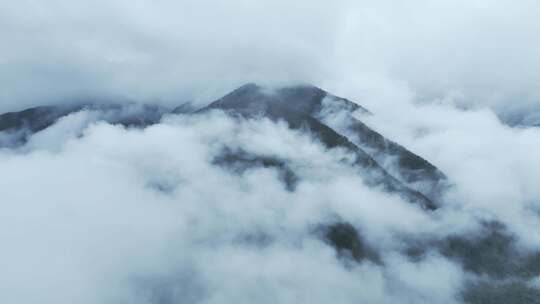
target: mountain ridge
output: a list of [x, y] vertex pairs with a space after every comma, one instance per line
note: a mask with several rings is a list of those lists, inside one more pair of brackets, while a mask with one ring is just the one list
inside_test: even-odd
[[[360, 105], [345, 98], [338, 97], [312, 85], [302, 85], [268, 89], [253, 83], [248, 83], [203, 107], [197, 109], [188, 104], [180, 105], [171, 111], [151, 106], [143, 105], [135, 111], [121, 112], [125, 105], [110, 105], [82, 104], [67, 106], [48, 106], [32, 108], [17, 112], [0, 114], [0, 132], [10, 132], [24, 130], [16, 139], [14, 146], [24, 144], [32, 134], [39, 132], [52, 125], [62, 117], [71, 113], [83, 110], [108, 111], [117, 111], [116, 115], [103, 115], [101, 119], [113, 124], [120, 124], [130, 127], [145, 127], [159, 122], [164, 114], [196, 115], [213, 110], [219, 110], [246, 118], [267, 117], [273, 120], [284, 120], [292, 129], [308, 131], [327, 148], [344, 148], [355, 156], [354, 165], [358, 167], [367, 184], [371, 186], [382, 186], [385, 191], [397, 193], [408, 201], [417, 203], [425, 209], [432, 210], [437, 208], [436, 201], [442, 193], [440, 184], [446, 184], [446, 176], [429, 162], [399, 145], [385, 138], [353, 116], [354, 112], [369, 116], [373, 114]], [[350, 124], [349, 131], [356, 133], [356, 138], [345, 132], [329, 126], [322, 117], [328, 108], [346, 114]], [[390, 173], [389, 167], [381, 166], [384, 157], [393, 157], [398, 159], [395, 172]], [[428, 183], [427, 190], [413, 187], [419, 175]]]

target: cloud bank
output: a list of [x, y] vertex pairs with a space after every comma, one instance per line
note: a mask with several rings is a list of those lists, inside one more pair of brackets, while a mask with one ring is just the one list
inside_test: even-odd
[[[525, 154], [538, 150], [538, 130], [529, 129], [517, 130], [502, 126], [490, 112], [465, 112], [429, 106], [422, 111], [450, 113], [447, 120], [432, 123], [422, 137], [400, 134], [412, 147], [434, 159], [456, 184], [439, 211], [428, 213], [394, 195], [366, 186], [342, 150], [325, 148], [306, 132], [290, 130], [285, 123], [261, 119], [237, 120], [217, 111], [195, 116], [169, 115], [160, 123], [144, 129], [128, 128], [99, 121], [99, 115], [87, 109], [65, 116], [54, 125], [34, 135], [23, 147], [0, 151], [1, 181], [3, 192], [1, 241], [5, 249], [0, 255], [3, 272], [2, 285], [7, 287], [0, 298], [6, 302], [39, 303], [175, 303], [276, 302], [311, 301], [316, 303], [365, 301], [373, 303], [460, 303], [480, 295], [495, 288], [493, 283], [534, 295], [535, 277], [522, 278], [511, 275], [506, 280], [518, 279], [517, 288], [495, 279], [489, 271], [471, 269], [450, 246], [456, 242], [469, 247], [467, 239], [500, 233], [483, 224], [492, 221], [501, 223], [512, 237], [511, 258], [517, 258], [540, 250], [538, 210], [540, 197], [534, 182], [539, 180], [531, 156], [506, 153], [485, 155], [487, 145], [512, 144]], [[239, 173], [215, 164], [215, 159], [226, 148], [284, 160], [299, 179], [294, 191], [287, 188], [276, 167], [255, 166]], [[371, 247], [380, 257], [357, 262], [346, 254], [341, 256], [317, 231], [336, 222], [351, 223], [360, 234], [363, 246]], [[497, 128], [503, 138], [487, 138], [472, 147], [466, 143], [478, 134], [464, 133], [468, 123], [475, 123], [480, 133]], [[418, 117], [429, 117], [415, 107]], [[391, 127], [383, 132], [397, 134]]]
[[[238, 123], [220, 114], [196, 120], [173, 116], [166, 122], [141, 130], [129, 130], [104, 123], [91, 124], [79, 139], [72, 128], [64, 128], [75, 120], [84, 124], [88, 113], [80, 112], [62, 120], [29, 143], [32, 151], [18, 152], [7, 150], [1, 154], [3, 195], [6, 203], [2, 205], [3, 225], [1, 240], [7, 250], [2, 252], [3, 285], [8, 287], [1, 297], [6, 302], [32, 303], [38, 300], [43, 303], [64, 302], [97, 303], [122, 302], [149, 303], [190, 302], [221, 303], [230, 301], [285, 302], [301, 299], [326, 302], [335, 298], [339, 288], [341, 301], [391, 301], [393, 295], [385, 292], [389, 288], [400, 294], [402, 289], [417, 288], [399, 280], [399, 274], [417, 275], [409, 266], [402, 256], [392, 257], [393, 274], [386, 274], [384, 269], [372, 263], [364, 263], [349, 270], [342, 265], [332, 249], [312, 232], [317, 226], [339, 217], [361, 223], [373, 242], [392, 238], [391, 230], [415, 232], [420, 226], [438, 225], [418, 208], [386, 194], [368, 188], [347, 164], [339, 164], [340, 151], [327, 151], [308, 136], [290, 131], [286, 125], [263, 120]], [[296, 192], [287, 191], [274, 169], [256, 168], [237, 176], [211, 163], [224, 145], [241, 148], [252, 153], [277, 156], [290, 161], [301, 180]], [[425, 262], [449, 270], [449, 282], [457, 289], [461, 273], [457, 267], [433, 255]], [[456, 289], [426, 291], [444, 299], [454, 297]], [[417, 274], [422, 276], [435, 275], [428, 265]]]

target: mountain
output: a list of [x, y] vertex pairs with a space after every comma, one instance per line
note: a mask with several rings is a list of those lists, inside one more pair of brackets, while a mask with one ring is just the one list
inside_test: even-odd
[[[256, 107], [266, 107], [268, 113], [272, 116], [284, 119], [292, 126], [297, 125], [302, 118], [298, 116], [291, 120], [291, 113], [296, 113], [308, 116], [320, 123], [330, 127], [333, 132], [345, 137], [351, 143], [343, 144], [348, 146], [352, 143], [400, 181], [412, 188], [421, 192], [432, 200], [436, 200], [447, 185], [445, 175], [429, 162], [398, 144], [386, 138], [366, 125], [358, 119], [354, 117], [353, 113], [372, 115], [368, 110], [355, 103], [343, 98], [335, 96], [321, 89], [311, 86], [299, 86], [279, 89], [273, 92], [266, 92], [255, 85], [251, 84], [242, 87], [221, 99], [213, 103], [209, 107], [225, 109], [233, 108], [238, 112], [253, 112]], [[329, 118], [333, 115], [339, 115], [342, 121], [340, 126], [333, 124]], [[337, 143], [328, 142], [330, 147], [334, 147]]]
[[0, 148], [5, 147], [15, 147], [25, 144], [32, 135], [45, 129], [51, 126], [64, 116], [83, 110], [92, 111], [98, 114], [98, 118], [113, 124], [121, 124], [125, 126], [131, 126], [142, 127], [157, 123], [168, 110], [164, 108], [152, 105], [120, 104], [86, 103], [77, 103], [75, 104], [49, 106], [42, 106], [26, 109], [22, 111], [5, 113], [0, 115]]
[[[204, 107], [197, 109], [188, 104], [183, 104], [171, 111], [155, 106], [141, 105], [99, 104], [85, 103], [65, 106], [43, 106], [0, 115], [0, 132], [11, 135], [11, 141], [0, 141], [0, 146], [15, 146], [24, 144], [32, 134], [42, 131], [64, 116], [77, 111], [86, 110], [99, 112], [99, 118], [113, 124], [120, 124], [133, 127], [142, 127], [159, 122], [163, 114], [167, 113], [196, 115], [212, 110], [222, 110], [234, 115], [246, 118], [265, 117], [275, 120], [283, 120], [293, 129], [308, 131], [328, 148], [341, 147], [355, 156], [355, 165], [367, 184], [371, 186], [380, 186], [386, 191], [396, 193], [407, 200], [430, 210], [436, 209], [436, 201], [447, 183], [444, 174], [429, 162], [373, 130], [352, 115], [356, 113], [371, 114], [367, 109], [347, 99], [335, 96], [317, 87], [306, 85], [287, 87], [272, 90], [253, 84], [246, 84]], [[216, 165], [239, 168], [240, 162], [244, 170], [252, 166], [273, 166], [282, 172], [287, 187], [292, 190], [295, 179], [294, 174], [283, 160], [269, 159], [262, 156], [247, 155], [239, 152], [224, 151], [214, 161]], [[325, 117], [337, 113], [346, 113], [347, 129], [340, 130], [325, 123]]]
[[[437, 197], [446, 185], [446, 178], [444, 174], [429, 162], [407, 150], [403, 147], [387, 139], [352, 116], [353, 112], [371, 113], [366, 109], [347, 99], [335, 96], [317, 87], [306, 85], [269, 90], [254, 84], [246, 84], [194, 113], [199, 113], [215, 109], [223, 110], [227, 112], [245, 117], [266, 117], [276, 120], [286, 121], [291, 128], [307, 130], [323, 143], [328, 148], [342, 147], [356, 156], [356, 165], [362, 168], [362, 173], [366, 182], [371, 185], [382, 185], [386, 191], [398, 193], [409, 201], [417, 203], [428, 209], [435, 209]], [[335, 112], [346, 112], [353, 136], [348, 137], [324, 123], [324, 116], [331, 109]], [[385, 159], [396, 159], [392, 162], [381, 162]], [[398, 174], [389, 174], [390, 169]]]
[[11, 141], [12, 142], [0, 141], [0, 147], [24, 144], [31, 135], [47, 128], [56, 122], [60, 118], [73, 112], [81, 110], [83, 107], [80, 105], [72, 105], [68, 106], [42, 106], [28, 109], [18, 112], [13, 112], [5, 113], [0, 115], [0, 131], [5, 135], [10, 135]]

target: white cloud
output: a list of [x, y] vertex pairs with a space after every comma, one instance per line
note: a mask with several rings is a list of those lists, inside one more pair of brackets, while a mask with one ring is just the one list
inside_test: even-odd
[[506, 111], [519, 112], [539, 105], [539, 97], [536, 89], [540, 62], [535, 54], [540, 53], [540, 32], [536, 15], [540, 8], [536, 1], [443, 1], [417, 1], [399, 4], [389, 1], [303, 1], [299, 2], [277, 1], [248, 2], [244, 1], [97, 1], [89, 5], [61, 0], [54, 0], [45, 4], [32, 1], [3, 1], [1, 14], [3, 47], [0, 56], [0, 78], [5, 87], [0, 96], [0, 110], [5, 111], [34, 105], [80, 98], [114, 98], [121, 96], [141, 101], [160, 101], [170, 105], [193, 99], [204, 103], [242, 83], [252, 81], [268, 83], [312, 82], [347, 96], [358, 96], [361, 102], [376, 103], [389, 97], [394, 104], [400, 102], [391, 92], [399, 93], [404, 86], [417, 100], [426, 101], [450, 95], [459, 97], [459, 103], [493, 107], [502, 114]]
[[[4, 284], [8, 291], [1, 296], [3, 300], [29, 304], [39, 298], [41, 303], [73, 301], [87, 303], [146, 298], [160, 279], [174, 285], [175, 272], [181, 275], [194, 271], [200, 280], [208, 302], [219, 302], [229, 297], [243, 301], [271, 292], [283, 303], [292, 298], [309, 299], [313, 297], [313, 288], [319, 288], [318, 300], [324, 301], [336, 296], [332, 289], [344, 288], [341, 301], [347, 303], [358, 296], [377, 299], [383, 295], [384, 283], [368, 281], [363, 271], [349, 272], [336, 260], [332, 249], [317, 239], [310, 229], [336, 215], [352, 220], [367, 218], [364, 211], [375, 215], [377, 211], [367, 207], [370, 197], [409, 210], [411, 216], [421, 217], [421, 210], [382, 193], [374, 194], [344, 165], [334, 165], [340, 152], [328, 152], [310, 139], [267, 121], [249, 121], [239, 125], [217, 113], [201, 119], [178, 117], [143, 130], [128, 129], [103, 123], [91, 124], [83, 133], [83, 137], [52, 135], [77, 118], [85, 119], [84, 111], [61, 120], [46, 134], [40, 134], [24, 155], [12, 150], [4, 150], [0, 157], [3, 191], [1, 242], [6, 249], [0, 255]], [[278, 156], [300, 162], [294, 152], [310, 156], [301, 162], [298, 173], [305, 184], [298, 192], [287, 192], [274, 171], [262, 168], [250, 171], [240, 178], [210, 164], [219, 143], [236, 144], [250, 152]], [[259, 234], [272, 240], [268, 248], [260, 248], [241, 240]], [[298, 267], [297, 276], [286, 279], [301, 285], [293, 285], [282, 291], [282, 281], [290, 270], [282, 263], [291, 263]], [[370, 221], [370, 227], [382, 235], [401, 219], [392, 217], [389, 223]], [[245, 140], [256, 135], [277, 135], [268, 146], [256, 146]], [[338, 174], [353, 180], [358, 192], [350, 192], [341, 179], [331, 181]], [[292, 137], [296, 139], [296, 151], [289, 151]], [[163, 192], [155, 186], [167, 184], [170, 190]], [[321, 266], [316, 272], [305, 272], [315, 265]], [[365, 202], [354, 200], [352, 196], [367, 197]], [[261, 271], [259, 263], [267, 265], [267, 271]], [[227, 280], [234, 272], [237, 277], [235, 281]], [[327, 284], [334, 287], [328, 290], [320, 289]]]

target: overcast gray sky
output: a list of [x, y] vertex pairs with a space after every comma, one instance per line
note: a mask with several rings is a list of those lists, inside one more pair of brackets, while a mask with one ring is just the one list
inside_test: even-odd
[[64, 0], [38, 1], [2, 1], [0, 12], [0, 34], [3, 43], [0, 52], [0, 111], [19, 109], [31, 105], [59, 102], [80, 97], [125, 97], [139, 101], [157, 101], [169, 104], [192, 99], [205, 102], [245, 82], [252, 81], [270, 83], [310, 82], [344, 94], [378, 100], [390, 98], [399, 103], [404, 91], [418, 101], [431, 101], [445, 98], [460, 103], [511, 109], [531, 108], [539, 104], [540, 60], [540, 24], [537, 13], [540, 9], [540, 3], [534, 0], [514, 1], [459, 0], [455, 1], [294, 1], [146, 1], [98, 0], [91, 3]]

